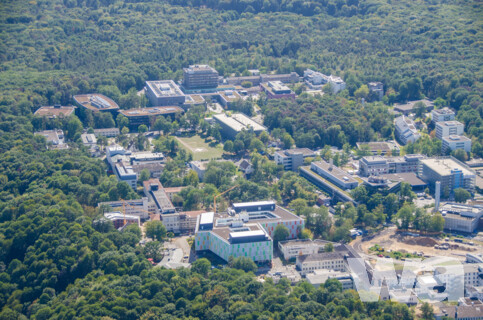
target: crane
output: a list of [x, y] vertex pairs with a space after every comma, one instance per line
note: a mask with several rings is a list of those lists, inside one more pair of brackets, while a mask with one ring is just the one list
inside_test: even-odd
[[231, 187], [225, 191], [219, 194], [214, 196], [214, 212], [216, 215], [216, 199], [221, 196], [234, 189], [240, 186], [238, 185], [234, 185], [236, 186]]

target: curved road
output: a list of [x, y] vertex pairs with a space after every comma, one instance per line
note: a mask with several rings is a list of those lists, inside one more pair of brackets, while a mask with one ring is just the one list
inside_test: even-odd
[[[360, 254], [367, 254], [363, 251], [362, 246], [362, 237], [357, 237], [350, 245]], [[386, 228], [374, 235], [374, 237], [384, 236], [393, 232], [397, 228], [395, 227], [390, 227]]]

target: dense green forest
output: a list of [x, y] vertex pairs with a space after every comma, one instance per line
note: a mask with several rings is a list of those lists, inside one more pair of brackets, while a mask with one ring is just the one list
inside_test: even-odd
[[[258, 68], [262, 71], [297, 72], [301, 74], [306, 67], [312, 67], [325, 73], [341, 74], [348, 83], [349, 92], [353, 93], [358, 82], [383, 81], [388, 93], [395, 92], [395, 99], [404, 100], [422, 93], [431, 98], [441, 97], [449, 100], [454, 107], [459, 107], [473, 89], [478, 90], [481, 77], [481, 4], [470, 1], [391, 1], [375, 0], [346, 2], [364, 9], [352, 17], [334, 16], [323, 13], [308, 17], [289, 12], [262, 12], [275, 10], [270, 9], [255, 13], [182, 6], [173, 6], [161, 1], [54, 1], [2, 1], [0, 21], [0, 48], [2, 105], [13, 105], [12, 98], [30, 101], [33, 105], [71, 102], [72, 93], [99, 91], [107, 94], [116, 101], [129, 104], [129, 89], [141, 89], [145, 80], [180, 78], [183, 67], [193, 63], [206, 62], [211, 64], [223, 75], [246, 72], [248, 68]], [[287, 1], [283, 6], [302, 7], [297, 1]], [[333, 1], [319, 1], [317, 5], [331, 5]], [[348, 6], [343, 1], [337, 1], [336, 7]], [[213, 2], [212, 6], [216, 8], [223, 4]], [[249, 1], [239, 5], [250, 5]]]

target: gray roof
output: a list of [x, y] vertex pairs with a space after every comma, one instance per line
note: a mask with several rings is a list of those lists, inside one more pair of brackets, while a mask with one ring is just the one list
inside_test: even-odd
[[479, 319], [483, 318], [483, 307], [481, 306], [459, 306], [457, 309], [457, 318], [455, 319], [470, 318], [474, 318]]
[[339, 252], [322, 252], [324, 253], [319, 253], [310, 255], [306, 255], [298, 256], [297, 258], [299, 262], [304, 263], [304, 262], [321, 261], [328, 260], [343, 259], [344, 256]]

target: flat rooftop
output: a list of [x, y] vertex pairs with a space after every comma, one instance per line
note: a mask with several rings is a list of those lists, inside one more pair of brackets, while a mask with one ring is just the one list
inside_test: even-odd
[[283, 156], [283, 155], [287, 155], [300, 154], [300, 153], [305, 157], [315, 156], [315, 152], [313, 150], [306, 148], [295, 148], [293, 149], [288, 149], [282, 150], [275, 152], [277, 153]]
[[229, 221], [233, 221], [239, 219], [245, 215], [248, 215], [248, 223], [252, 223], [257, 222], [262, 224], [267, 223], [281, 221], [303, 221], [303, 218], [296, 215], [288, 210], [283, 208], [279, 206], [275, 206], [275, 210], [271, 211], [264, 210], [260, 211], [252, 212], [243, 212], [234, 216], [231, 216], [226, 213], [217, 213], [215, 219], [217, 225], [225, 224]]
[[362, 145], [366, 145], [368, 146], [370, 151], [373, 152], [379, 152], [377, 151], [386, 152], [392, 150], [399, 150], [399, 148], [396, 143], [391, 141], [386, 141], [388, 142], [358, 142], [357, 145], [359, 149]]
[[461, 213], [469, 212], [476, 215], [477, 214], [483, 214], [483, 206], [473, 206], [462, 204], [450, 203], [446, 203], [440, 207], [440, 211], [445, 211]]
[[453, 219], [467, 221], [472, 221], [476, 219], [477, 219], [477, 217], [473, 217], [463, 216], [459, 214], [451, 213], [445, 213], [443, 217], [443, 218], [448, 219], [448, 218]]
[[360, 159], [364, 162], [371, 164], [380, 163], [387, 163], [387, 159], [381, 156], [364, 156], [364, 157]]
[[120, 110], [120, 113], [129, 118], [130, 117], [153, 116], [169, 114], [180, 113], [184, 112], [185, 111], [181, 108], [176, 106], [168, 106], [164, 107], [158, 107], [138, 108], [134, 109]]
[[268, 129], [264, 126], [253, 120], [247, 116], [241, 113], [236, 113], [232, 115], [232, 118], [241, 123], [246, 127], [252, 127], [254, 131], [264, 131]]
[[463, 142], [472, 141], [468, 137], [460, 135], [449, 135], [451, 136], [442, 137], [443, 141], [447, 141], [448, 143], [455, 142]]
[[464, 175], [474, 176], [476, 174], [467, 168], [463, 165], [452, 158], [429, 158], [420, 160], [422, 164], [427, 166], [438, 173], [439, 175], [444, 176], [451, 175], [451, 171], [455, 169], [461, 170]]
[[439, 109], [434, 109], [432, 112], [439, 115], [443, 115], [454, 114], [456, 113], [450, 109], [446, 107], [445, 108]]
[[406, 173], [385, 174], [384, 174], [380, 176], [391, 181], [405, 182], [409, 183], [412, 187], [423, 186], [427, 185], [427, 183], [426, 183], [417, 176], [416, 173], [412, 172], [408, 172]]
[[241, 96], [236, 91], [226, 90], [228, 91], [220, 92], [219, 94], [225, 101], [230, 102], [237, 101], [235, 100], [241, 99]]
[[251, 202], [247, 202], [237, 203], [233, 203], [232, 206], [234, 208], [241, 208], [249, 206], [257, 206], [274, 205], [275, 203], [275, 201], [255, 201]]
[[225, 114], [217, 114], [212, 117], [216, 119], [221, 122], [222, 122], [236, 131], [241, 131], [244, 129], [248, 130], [250, 126], [255, 131], [263, 131], [267, 130], [266, 128], [245, 115], [240, 113], [235, 113], [230, 117]]
[[99, 133], [110, 132], [114, 131], [118, 132], [120, 131], [119, 128], [115, 128], [115, 127], [113, 128], [108, 128], [94, 129], [94, 133]]
[[[230, 242], [230, 234], [233, 234], [233, 228], [226, 226], [224, 227], [216, 227], [211, 230], [211, 232], [218, 236], [222, 239], [227, 242]], [[266, 233], [266, 231], [257, 223], [247, 223], [249, 224], [244, 224], [243, 227], [237, 228], [235, 229], [242, 229], [247, 231], [241, 231], [244, 232], [256, 232], [261, 234], [263, 231], [263, 234], [267, 235], [268, 239], [270, 239]]]
[[403, 116], [402, 116], [395, 119], [395, 125], [400, 128], [400, 130], [404, 132], [405, 130], [402, 129], [407, 129], [413, 132], [417, 132], [417, 130], [414, 121], [407, 117]]
[[279, 246], [284, 247], [288, 247], [295, 246], [299, 247], [300, 246], [311, 246], [309, 245], [316, 246], [323, 246], [326, 244], [321, 242], [316, 242], [309, 239], [298, 239], [296, 240], [289, 240], [281, 241], [279, 242]]
[[185, 211], [178, 213], [181, 215], [185, 215], [189, 217], [190, 218], [196, 218], [200, 215], [206, 212], [205, 210], [196, 210], [194, 211]]
[[165, 189], [159, 189], [155, 191], [151, 191], [154, 200], [157, 205], [162, 211], [166, 211], [170, 210], [174, 211], [176, 209], [175, 208], [168, 196], [164, 190]]
[[421, 102], [423, 102], [426, 107], [428, 107], [433, 106], [433, 102], [429, 100], [425, 99], [422, 100], [410, 101], [404, 104], [395, 104], [394, 109], [397, 110], [409, 111], [413, 109], [416, 103]]
[[436, 126], [447, 127], [460, 126], [464, 126], [461, 122], [454, 120], [450, 120], [452, 121], [441, 121], [436, 123]]
[[221, 122], [222, 122], [234, 130], [238, 132], [244, 130], [242, 129], [246, 129], [246, 126], [236, 120], [232, 117], [229, 117], [225, 114], [217, 114], [212, 116], [216, 119]]
[[96, 144], [97, 142], [97, 140], [95, 134], [89, 134], [85, 133], [81, 135], [81, 137], [83, 144]]
[[324, 269], [320, 269], [318, 270], [314, 270], [314, 273], [310, 273], [306, 275], [307, 280], [312, 284], [320, 284], [324, 283], [329, 279], [337, 278], [338, 279], [342, 279], [347, 278], [347, 280], [352, 280], [350, 273], [337, 271], [333, 270]]
[[75, 106], [43, 106], [45, 107], [40, 107], [34, 114], [34, 116], [53, 118], [56, 118], [61, 116], [66, 117], [70, 116], [75, 110]]
[[190, 94], [192, 95], [186, 95], [185, 102], [185, 104], [201, 104], [205, 102], [205, 99], [200, 95]]
[[306, 255], [298, 256], [298, 261], [302, 263], [308, 262], [319, 261], [323, 261], [339, 259], [343, 259], [345, 257], [339, 252], [321, 252], [323, 253], [318, 253], [310, 255]]
[[315, 162], [312, 162], [312, 164], [310, 164], [319, 168], [333, 176], [339, 180], [342, 181], [346, 183], [354, 183], [354, 182], [358, 183], [359, 182], [355, 179], [345, 171], [336, 166], [331, 164], [324, 161], [319, 161]]
[[176, 83], [172, 80], [159, 80], [157, 81], [146, 81], [146, 85], [150, 88], [157, 98], [165, 97], [180, 96], [184, 96], [184, 94]]
[[100, 111], [98, 110], [107, 111], [120, 109], [116, 102], [109, 98], [103, 95], [95, 93], [96, 94], [90, 94], [76, 95], [73, 97], [76, 102], [84, 107], [93, 111]]
[[199, 65], [191, 65], [187, 68], [183, 68], [183, 71], [187, 73], [206, 73], [217, 72], [215, 69], [208, 65], [201, 64]]
[[130, 158], [134, 160], [142, 161], [153, 160], [164, 159], [164, 154], [160, 152], [154, 152], [146, 151], [144, 152], [136, 152], [131, 154]]
[[136, 174], [133, 169], [131, 165], [127, 165], [121, 162], [117, 162], [115, 165], [115, 167], [120, 177], [129, 178], [135, 178], [136, 176]]

